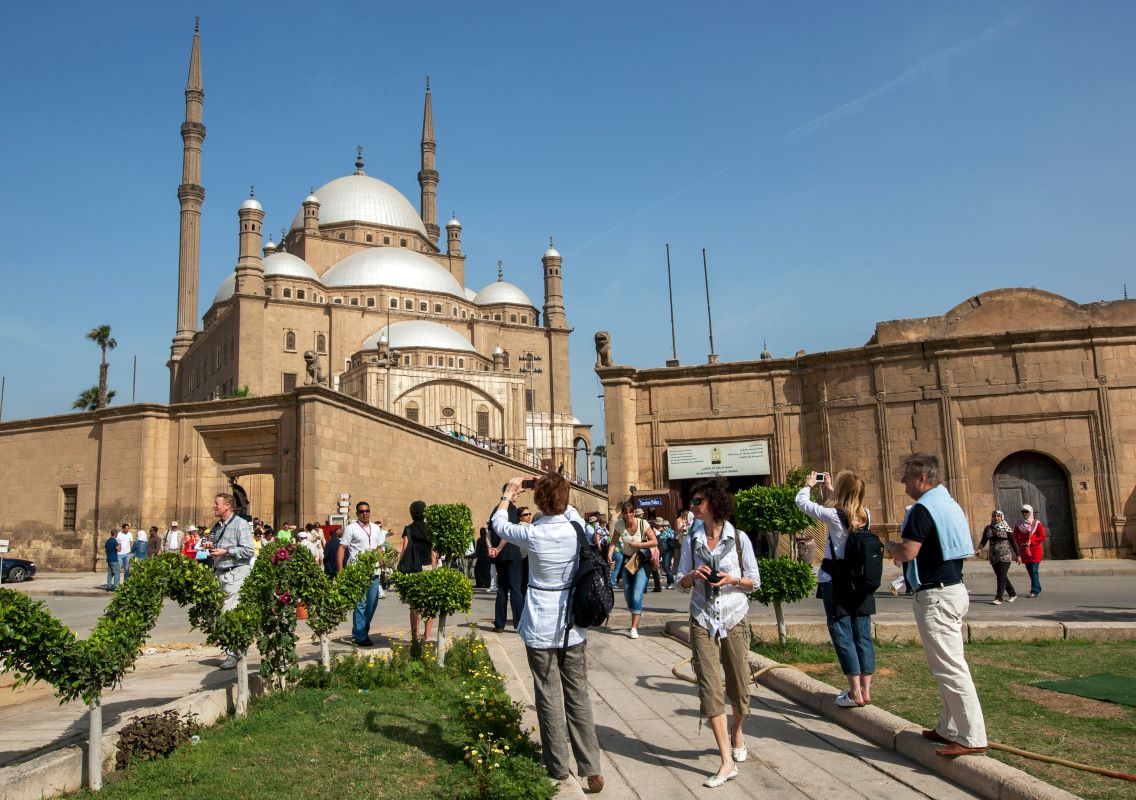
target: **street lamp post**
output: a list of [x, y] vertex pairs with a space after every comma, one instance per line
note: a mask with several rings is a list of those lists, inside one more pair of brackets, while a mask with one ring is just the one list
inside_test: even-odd
[[542, 361], [542, 357], [527, 350], [523, 355], [518, 358], [522, 365], [519, 369], [519, 373], [527, 378], [529, 387], [526, 403], [530, 405], [530, 434], [532, 438], [531, 453], [534, 468], [537, 467], [535, 413], [535, 391], [533, 387], [533, 375], [542, 374], [543, 370], [535, 365]]

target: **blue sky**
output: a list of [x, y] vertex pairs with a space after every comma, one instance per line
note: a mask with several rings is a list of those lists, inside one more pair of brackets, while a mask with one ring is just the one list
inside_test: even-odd
[[417, 205], [418, 146], [424, 78], [432, 77], [438, 148], [440, 217], [454, 210], [463, 223], [469, 286], [494, 281], [499, 257], [509, 279], [541, 303], [541, 255], [551, 234], [563, 254], [576, 416], [600, 426], [592, 334], [609, 329], [617, 362], [655, 367], [671, 356], [663, 243], [671, 242], [680, 361], [704, 362], [708, 349], [700, 248], [709, 250], [716, 347], [723, 360], [756, 359], [764, 339], [775, 356], [859, 346], [881, 320], [940, 314], [975, 293], [1003, 286], [1035, 286], [1084, 302], [1120, 298], [1136, 252], [1136, 106], [1133, 102], [1135, 4], [987, 2], [376, 4], [225, 3], [9, 4], [1, 13], [0, 218], [6, 222], [0, 257], [0, 375], [7, 377], [4, 420], [61, 413], [97, 378], [98, 350], [83, 334], [109, 322], [118, 341], [109, 373], [120, 403], [129, 401], [132, 357], [138, 357], [137, 400], [167, 400], [169, 343], [174, 331], [183, 91], [194, 15], [200, 13], [206, 98], [201, 311], [237, 258], [236, 209], [254, 183], [271, 232], [289, 223], [307, 190], [351, 171], [355, 144], [363, 144], [368, 172], [396, 186]]

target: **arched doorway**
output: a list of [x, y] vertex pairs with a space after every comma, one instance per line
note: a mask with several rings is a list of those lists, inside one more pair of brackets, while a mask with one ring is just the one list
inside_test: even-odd
[[577, 437], [574, 441], [573, 477], [591, 483], [592, 478], [591, 474], [590, 451], [587, 440], [582, 437]]
[[1046, 558], [1071, 559], [1079, 557], [1073, 522], [1073, 515], [1068, 477], [1059, 464], [1049, 457], [1036, 452], [1018, 452], [1004, 459], [994, 472], [994, 486], [998, 505], [1012, 526], [1018, 519], [1022, 504], [1030, 504], [1047, 532], [1044, 553]]

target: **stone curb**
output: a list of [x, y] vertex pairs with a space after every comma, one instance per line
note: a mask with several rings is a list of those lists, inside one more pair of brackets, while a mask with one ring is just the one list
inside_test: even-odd
[[[999, 761], [983, 756], [965, 756], [953, 759], [945, 759], [934, 754], [935, 745], [923, 739], [920, 727], [909, 721], [873, 706], [855, 709], [843, 709], [835, 705], [836, 688], [815, 679], [792, 667], [780, 667], [761, 674], [758, 679], [762, 685], [816, 712], [880, 746], [894, 751], [925, 768], [942, 776], [988, 800], [1077, 800], [1076, 796]], [[689, 624], [671, 621], [666, 624], [666, 633], [689, 643]], [[760, 669], [777, 663], [754, 653], [749, 653], [750, 664]]]
[[[0, 768], [0, 800], [39, 800], [77, 792], [87, 784], [86, 754], [88, 745], [82, 744], [57, 748], [18, 764]], [[130, 717], [161, 713], [168, 710], [177, 710], [180, 714], [195, 713], [201, 725], [208, 726], [234, 710], [237, 686], [235, 681], [229, 685], [196, 692], [162, 706], [137, 709], [131, 713]], [[129, 723], [128, 717], [103, 732], [103, 775], [113, 771], [120, 728]], [[265, 686], [257, 674], [250, 674], [250, 699], [262, 694]]]

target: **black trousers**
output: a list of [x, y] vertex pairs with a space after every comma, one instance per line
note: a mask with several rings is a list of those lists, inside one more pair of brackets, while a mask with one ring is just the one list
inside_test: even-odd
[[1002, 599], [1004, 592], [1008, 592], [1009, 597], [1015, 597], [1017, 593], [1014, 588], [1008, 577], [1008, 573], [1011, 566], [1011, 562], [996, 562], [991, 564], [996, 576], [996, 599]]
[[505, 627], [508, 607], [512, 607], [513, 626], [516, 630], [524, 605], [523, 578], [525, 562], [523, 558], [509, 561], [496, 563], [497, 577], [497, 592], [495, 606], [494, 626], [499, 629]]

